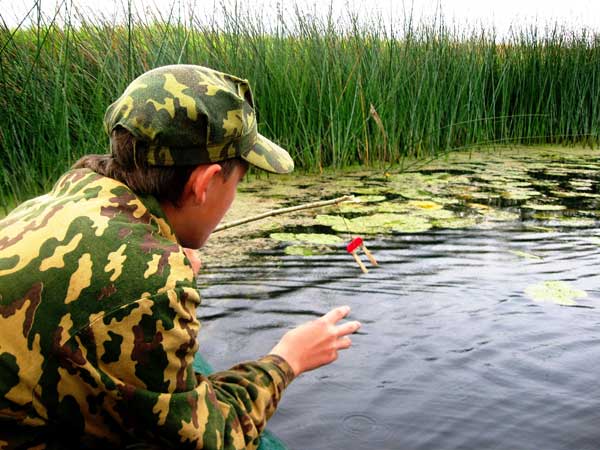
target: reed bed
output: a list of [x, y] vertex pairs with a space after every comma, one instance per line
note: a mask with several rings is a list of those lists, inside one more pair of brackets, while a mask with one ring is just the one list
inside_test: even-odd
[[78, 17], [76, 26], [45, 21], [31, 27], [12, 29], [0, 26], [0, 204], [5, 209], [45, 190], [82, 154], [107, 152], [107, 139], [101, 126], [104, 110], [136, 75], [155, 67], [175, 63], [201, 64], [250, 79], [258, 103], [260, 131], [289, 149], [298, 167], [310, 171], [359, 165], [382, 167], [402, 162], [406, 158], [430, 158], [450, 150], [495, 144], [598, 144], [600, 126], [600, 36], [586, 29], [575, 32], [561, 27], [520, 29], [507, 39], [498, 39], [492, 30], [458, 30], [440, 20], [417, 24], [405, 23], [397, 31], [376, 21], [360, 22], [350, 14], [342, 27], [333, 17], [318, 18], [299, 12], [287, 24], [281, 19], [269, 27], [249, 13], [235, 11], [219, 26], [158, 16], [142, 19], [129, 12], [126, 23], [117, 25], [101, 17]]

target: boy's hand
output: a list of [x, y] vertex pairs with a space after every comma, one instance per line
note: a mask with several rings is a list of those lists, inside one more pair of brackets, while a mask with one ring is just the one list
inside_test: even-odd
[[346, 349], [351, 346], [351, 341], [348, 335], [357, 331], [361, 325], [358, 321], [347, 322], [340, 325], [336, 324], [350, 313], [350, 309], [347, 305], [333, 309], [318, 319], [306, 323], [286, 333], [270, 353], [284, 358], [292, 368], [296, 376], [302, 373], [330, 363], [337, 359], [339, 350]]

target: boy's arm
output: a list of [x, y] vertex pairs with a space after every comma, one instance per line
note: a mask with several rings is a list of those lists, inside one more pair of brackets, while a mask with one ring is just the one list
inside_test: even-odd
[[[88, 356], [85, 366], [74, 374], [75, 385], [86, 386], [86, 392], [77, 395], [86, 426], [90, 430], [114, 429], [115, 425], [130, 436], [141, 441], [160, 442], [161, 446], [183, 448], [219, 448], [236, 449], [255, 448], [258, 444], [258, 438], [268, 419], [274, 412], [284, 390], [295, 374], [282, 357], [271, 355], [257, 361], [240, 364], [229, 370], [206, 377], [194, 373], [192, 365], [197, 348], [196, 338], [198, 327], [195, 310], [199, 300], [197, 292], [190, 288], [176, 288], [151, 297], [143, 298], [124, 309], [95, 321], [88, 330], [79, 333], [74, 339]], [[101, 404], [101, 408], [88, 408], [90, 404]]]

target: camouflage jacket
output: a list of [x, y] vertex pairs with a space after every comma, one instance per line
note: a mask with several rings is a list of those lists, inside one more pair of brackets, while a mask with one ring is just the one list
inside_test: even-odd
[[137, 442], [150, 442], [161, 447], [225, 449], [255, 448], [267, 419], [273, 414], [282, 392], [294, 376], [285, 360], [272, 355], [208, 376], [193, 373], [192, 362], [197, 349], [198, 322], [195, 311], [200, 302], [191, 267], [155, 198], [135, 196], [125, 185], [84, 168], [66, 173], [49, 194], [25, 202], [0, 222], [0, 448], [113, 448]]

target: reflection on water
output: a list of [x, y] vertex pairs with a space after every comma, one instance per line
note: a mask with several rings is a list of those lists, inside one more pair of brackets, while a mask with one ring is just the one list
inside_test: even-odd
[[[411, 235], [393, 235], [368, 241], [382, 266], [363, 276], [341, 246], [337, 254], [308, 258], [282, 255], [280, 262], [258, 262], [240, 267], [215, 267], [201, 278], [203, 305], [199, 311], [203, 327], [200, 333], [201, 351], [217, 369], [224, 369], [244, 359], [253, 359], [269, 351], [285, 331], [338, 305], [349, 304], [353, 311], [351, 317], [364, 323], [360, 333], [353, 337], [354, 349], [344, 352], [334, 364], [302, 375], [287, 390], [275, 416], [270, 420], [270, 428], [294, 449], [581, 449], [596, 449], [600, 444], [600, 290], [598, 228], [558, 228], [551, 232], [531, 232], [520, 221], [492, 229], [434, 231]], [[587, 298], [577, 300], [579, 308], [534, 302], [523, 294], [526, 287], [545, 280], [561, 280], [587, 292]], [[537, 255], [540, 259], [521, 258], [514, 251]]]

